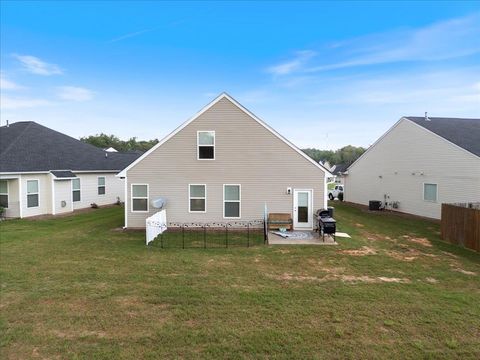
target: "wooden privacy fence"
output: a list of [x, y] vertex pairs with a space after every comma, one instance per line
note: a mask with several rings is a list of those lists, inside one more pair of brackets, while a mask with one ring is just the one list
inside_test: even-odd
[[442, 204], [441, 215], [441, 238], [455, 244], [480, 252], [480, 203], [464, 203], [462, 204]]

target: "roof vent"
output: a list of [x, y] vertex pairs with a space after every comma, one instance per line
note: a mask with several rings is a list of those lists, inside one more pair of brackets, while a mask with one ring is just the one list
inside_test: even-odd
[[105, 152], [105, 158], [108, 158], [108, 154], [109, 153]]
[[425, 112], [425, 121], [430, 121], [430, 117], [429, 119], [428, 114], [429, 113]]
[[9, 121], [7, 118], [6, 122], [6, 126], [8, 129], [9, 125]]

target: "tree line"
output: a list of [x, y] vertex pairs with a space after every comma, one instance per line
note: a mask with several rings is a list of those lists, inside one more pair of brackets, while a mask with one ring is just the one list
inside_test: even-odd
[[139, 140], [135, 137], [131, 137], [130, 139], [126, 140], [120, 140], [117, 136], [113, 135], [109, 135], [102, 133], [100, 134], [92, 135], [85, 137], [80, 138], [81, 141], [95, 146], [100, 148], [105, 149], [112, 147], [118, 151], [122, 152], [131, 151], [140, 151], [145, 152], [158, 143], [158, 139], [148, 140]]
[[[145, 152], [158, 143], [158, 139], [148, 140], [137, 140], [136, 136], [126, 140], [122, 140], [114, 135], [109, 135], [102, 133], [80, 138], [81, 141], [95, 146], [104, 149], [112, 147], [118, 151], [124, 152], [127, 151], [140, 151]], [[310, 148], [302, 149], [305, 153], [317, 162], [322, 161], [328, 161], [330, 165], [341, 164], [351, 165], [366, 149], [362, 147], [357, 147], [349, 145], [336, 150], [322, 150], [314, 148]]]
[[330, 165], [339, 164], [345, 164], [348, 166], [352, 164], [357, 159], [367, 150], [362, 147], [357, 147], [349, 145], [336, 150], [323, 150], [312, 148], [302, 149], [305, 153], [317, 162], [322, 161], [329, 161]]

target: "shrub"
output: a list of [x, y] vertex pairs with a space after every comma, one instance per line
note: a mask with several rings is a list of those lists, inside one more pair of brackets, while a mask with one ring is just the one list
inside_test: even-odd
[[95, 203], [92, 203], [91, 206], [91, 208], [97, 209], [98, 207], [99, 206]]

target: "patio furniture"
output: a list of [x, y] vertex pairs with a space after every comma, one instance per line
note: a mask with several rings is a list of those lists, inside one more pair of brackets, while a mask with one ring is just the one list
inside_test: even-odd
[[287, 228], [285, 229], [290, 230], [292, 229], [293, 221], [290, 213], [269, 213], [268, 218], [268, 229], [274, 229]]

